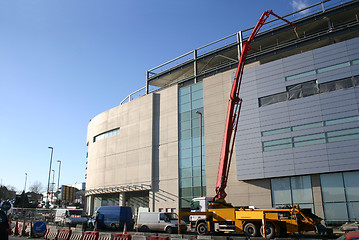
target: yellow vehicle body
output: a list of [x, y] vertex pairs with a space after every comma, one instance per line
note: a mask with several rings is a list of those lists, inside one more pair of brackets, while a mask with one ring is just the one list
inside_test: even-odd
[[[322, 219], [313, 214], [308, 211], [302, 210], [295, 206], [293, 208], [283, 209], [257, 209], [245, 208], [225, 207], [221, 207], [217, 204], [213, 204], [206, 212], [181, 212], [178, 216], [201, 215], [205, 216], [205, 220], [203, 219], [197, 223], [195, 229], [198, 234], [202, 234], [220, 232], [233, 232], [243, 234], [243, 233], [252, 237], [260, 235], [267, 238], [271, 238], [277, 236], [295, 233], [299, 233], [309, 231], [316, 231], [316, 225], [319, 224]], [[206, 231], [200, 230], [206, 226]], [[199, 226], [202, 227], [199, 231]]]

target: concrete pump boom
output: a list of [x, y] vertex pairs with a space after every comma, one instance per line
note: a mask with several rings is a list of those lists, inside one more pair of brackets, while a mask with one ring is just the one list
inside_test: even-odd
[[237, 128], [242, 101], [239, 95], [243, 72], [247, 54], [250, 49], [250, 44], [261, 28], [269, 16], [272, 15], [288, 23], [294, 27], [295, 32], [297, 36], [296, 29], [297, 26], [293, 23], [279, 16], [272, 12], [272, 10], [268, 10], [263, 13], [260, 18], [246, 42], [244, 42], [242, 49], [240, 58], [236, 72], [230, 95], [228, 106], [226, 122], [224, 135], [217, 178], [216, 189], [216, 194], [213, 200], [224, 200], [227, 195], [225, 191], [227, 184], [228, 177], [229, 171]]

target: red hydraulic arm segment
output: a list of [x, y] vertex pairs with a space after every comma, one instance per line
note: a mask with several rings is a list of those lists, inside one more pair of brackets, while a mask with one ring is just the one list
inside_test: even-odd
[[[239, 96], [240, 87], [242, 79], [243, 71], [246, 59], [247, 54], [250, 49], [250, 44], [257, 34], [269, 16], [272, 15], [288, 23], [293, 26], [295, 31], [296, 29], [297, 26], [293, 23], [273, 13], [272, 10], [270, 10], [263, 13], [253, 30], [247, 41], [243, 45], [241, 55], [232, 87], [228, 106], [226, 123], [222, 147], [220, 158], [219, 168], [217, 177], [216, 190], [216, 194], [213, 200], [224, 200], [227, 194], [226, 195], [225, 189], [227, 185], [228, 176], [233, 150], [235, 137], [238, 123], [242, 100]], [[298, 38], [298, 36], [296, 30], [295, 32]]]

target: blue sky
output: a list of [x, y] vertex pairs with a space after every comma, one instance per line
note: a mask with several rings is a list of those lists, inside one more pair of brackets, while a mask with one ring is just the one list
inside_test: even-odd
[[279, 15], [284, 15], [300, 7], [318, 2], [314, 0], [301, 1], [283, 0], [253, 0], [249, 1], [231, 0], [216, 1], [212, 0], [70, 0], [0, 0], [0, 119], [1, 133], [0, 142], [1, 184], [15, 187], [17, 191], [23, 191], [27, 172], [27, 189], [36, 182], [40, 182], [46, 192], [51, 151], [48, 147], [54, 147], [53, 168], [55, 172], [55, 181], [57, 187], [58, 166], [57, 159], [62, 161], [60, 184], [72, 184], [85, 181], [86, 165], [86, 138], [88, 121], [98, 114], [116, 106], [130, 93], [145, 86], [146, 71], [180, 55], [241, 30], [255, 25], [262, 12], [270, 9]]

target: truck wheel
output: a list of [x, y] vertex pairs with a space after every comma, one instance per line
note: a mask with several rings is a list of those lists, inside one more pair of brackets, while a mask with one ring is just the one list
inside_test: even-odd
[[204, 222], [202, 222], [198, 224], [196, 230], [199, 235], [203, 235], [208, 233], [208, 228], [206, 223]]
[[172, 227], [166, 227], [165, 231], [167, 232], [165, 233], [172, 234], [173, 232], [173, 231]]
[[269, 238], [269, 239], [274, 237], [275, 235], [275, 228], [272, 223], [266, 223], [265, 226], [265, 236], [263, 236], [263, 224], [260, 229], [260, 233], [263, 238]]
[[252, 223], [247, 223], [244, 227], [244, 233], [249, 237], [256, 237], [258, 234], [258, 229], [256, 225]]
[[116, 224], [114, 223], [113, 222], [110, 226], [111, 230], [115, 230], [116, 228]]
[[146, 226], [141, 226], [139, 229], [140, 232], [149, 232], [149, 228]]

